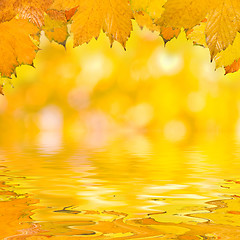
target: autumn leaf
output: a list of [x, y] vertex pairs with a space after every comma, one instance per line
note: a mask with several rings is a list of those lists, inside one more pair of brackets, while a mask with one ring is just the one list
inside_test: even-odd
[[31, 22], [35, 24], [36, 26], [40, 27], [44, 25], [44, 14], [53, 2], [53, 0], [1, 0], [0, 5], [1, 9], [0, 14], [0, 21], [3, 22], [8, 21], [15, 17], [16, 15], [20, 19], [27, 19]]
[[75, 46], [77, 46], [90, 41], [93, 38], [98, 38], [101, 30], [102, 30], [109, 36], [111, 43], [115, 40], [122, 44], [124, 48], [126, 43], [126, 42], [130, 35], [132, 29], [132, 25], [131, 21], [132, 17], [132, 12], [128, 0], [71, 0], [65, 2], [61, 0], [56, 0], [52, 7], [53, 8], [59, 10], [70, 10], [70, 9], [78, 6], [78, 9], [75, 14], [72, 18], [72, 23], [71, 30], [74, 34], [74, 40]]
[[240, 68], [240, 59], [236, 60], [232, 63], [232, 64], [225, 67], [225, 74], [232, 73], [233, 73], [239, 70]]
[[31, 34], [35, 34], [39, 31], [34, 25], [26, 20], [18, 20], [14, 19], [10, 21], [0, 24], [0, 71], [3, 77], [4, 76], [10, 77], [16, 67], [22, 64], [32, 64], [34, 57], [35, 59], [36, 52], [38, 48], [35, 46], [30, 37]]
[[166, 43], [171, 40], [171, 39], [175, 37], [177, 38], [179, 35], [181, 31], [179, 30], [181, 29], [175, 29], [171, 27], [161, 27], [160, 30], [160, 34], [162, 37], [165, 43]]
[[138, 11], [134, 13], [134, 17], [140, 28], [146, 27], [147, 28], [152, 31], [159, 31], [160, 28], [156, 25], [154, 23], [151, 17], [146, 13], [141, 11]]
[[[204, 0], [202, 1], [190, 0], [82, 0], [0, 0], [0, 28], [4, 28], [5, 34], [2, 33], [2, 44], [6, 44], [7, 48], [2, 48], [1, 56], [8, 57], [7, 64], [1, 65], [0, 70], [3, 76], [10, 76], [15, 67], [23, 63], [31, 63], [37, 49], [34, 45], [29, 36], [36, 38], [37, 28], [39, 32], [43, 29], [46, 36], [50, 39], [64, 44], [68, 36], [68, 25], [71, 24], [70, 30], [74, 35], [74, 47], [89, 42], [93, 38], [98, 38], [102, 30], [109, 38], [111, 46], [114, 41], [118, 41], [124, 48], [132, 30], [132, 19], [133, 17], [141, 28], [145, 26], [152, 31], [158, 31], [165, 42], [169, 41], [173, 38], [178, 36], [182, 28], [186, 31], [186, 36], [195, 43], [209, 48], [212, 60], [216, 60], [216, 67], [226, 67], [231, 72], [238, 69], [236, 63], [240, 57], [237, 35], [240, 30], [240, 6], [238, 0]], [[20, 29], [14, 29], [9, 22], [15, 22], [17, 27], [23, 23], [21, 19], [25, 19], [37, 26], [33, 26]], [[20, 56], [21, 49], [30, 50], [30, 55]], [[19, 43], [17, 39], [21, 39], [25, 36], [28, 41]], [[12, 49], [5, 54], [6, 49]], [[5, 32], [5, 27], [10, 28]], [[11, 40], [14, 44], [10, 44]]]
[[229, 45], [226, 49], [217, 54], [214, 59], [216, 63], [216, 67], [225, 67], [233, 65], [231, 69], [233, 70], [231, 72], [237, 69], [234, 63], [236, 61], [240, 58], [240, 33], [237, 33], [236, 37], [233, 43], [234, 44]]
[[67, 25], [65, 24], [60, 24], [58, 21], [54, 20], [50, 20], [49, 17], [46, 21], [45, 25], [43, 29], [47, 38], [51, 41], [53, 40], [61, 44], [65, 44], [64, 43], [69, 35], [68, 32]]
[[3, 89], [3, 85], [0, 85], [0, 94], [3, 95], [4, 95]]
[[213, 57], [219, 52], [225, 49], [231, 44], [232, 44], [235, 38], [238, 31], [240, 31], [240, 6], [238, 0], [222, 0], [217, 2], [219, 3], [215, 4], [209, 13], [206, 29], [206, 40], [212, 56]]
[[67, 10], [66, 9], [65, 14], [67, 21], [68, 21], [73, 17], [76, 12], [78, 8], [78, 6], [76, 7], [69, 9], [71, 10]]
[[198, 25], [207, 15], [207, 20], [205, 32], [204, 34], [206, 38], [207, 45], [210, 50], [210, 52], [213, 59], [219, 51], [220, 52], [225, 49], [231, 44], [232, 44], [235, 38], [237, 33], [240, 29], [240, 8], [238, 0], [219, 0], [221, 1], [214, 0], [210, 1], [204, 0], [205, 1], [183, 0], [184, 1], [176, 0], [168, 0], [164, 6], [165, 10], [160, 20], [160, 25], [167, 27], [190, 29]]
[[26, 0], [20, 0], [15, 2], [19, 18], [22, 19], [30, 19], [28, 20], [36, 25], [36, 26], [41, 27], [44, 25], [44, 14], [53, 2], [53, 0], [34, 0], [30, 1]]
[[204, 19], [206, 17], [208, 9], [208, 1], [204, 0], [203, 1], [189, 0], [168, 0], [164, 6], [165, 10], [161, 18], [160, 23], [162, 26], [167, 27], [180, 28], [184, 28], [186, 29], [191, 28], [200, 23], [200, 21]]
[[136, 21], [141, 28], [145, 26], [146, 27], [150, 30], [153, 31], [158, 31], [163, 39], [165, 43], [172, 39], [174, 37], [178, 37], [180, 30], [181, 29], [169, 27], [165, 27], [161, 25], [160, 19], [164, 10], [163, 6], [166, 2], [166, 0], [142, 0], [140, 1], [136, 0], [132, 0], [131, 3], [132, 8], [134, 12], [134, 17]]
[[187, 35], [188, 39], [190, 39], [195, 43], [193, 44], [200, 45], [206, 47], [207, 47], [206, 39], [205, 36], [206, 22], [200, 22], [202, 23], [198, 25], [193, 28], [189, 31], [188, 30]]
[[49, 17], [53, 20], [61, 21], [63, 22], [67, 22], [67, 20], [66, 15], [64, 11], [59, 11], [51, 9], [52, 10], [47, 10], [46, 12]]
[[66, 15], [65, 11], [49, 10], [48, 10], [44, 20], [44, 25], [42, 28], [44, 31], [46, 36], [49, 40], [53, 40], [59, 43], [64, 43], [69, 35], [68, 32], [67, 24], [68, 24]]
[[3, 22], [11, 20], [16, 14], [15, 6], [14, 4], [15, 0], [1, 0], [0, 3], [0, 10], [1, 8], [0, 15], [0, 22]]
[[150, 0], [132, 0], [130, 1], [132, 9], [135, 11], [147, 11], [147, 9], [149, 6], [151, 2]]
[[153, 20], [161, 17], [162, 14], [164, 10], [163, 6], [166, 2], [166, 0], [131, 0], [131, 7], [134, 13], [139, 12], [145, 13], [143, 14], [145, 15], [149, 15]]

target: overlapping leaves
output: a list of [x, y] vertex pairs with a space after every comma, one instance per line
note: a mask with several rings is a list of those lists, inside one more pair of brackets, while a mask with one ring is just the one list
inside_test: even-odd
[[[240, 29], [240, 6], [238, 0], [216, 0], [206, 1], [184, 0], [183, 1], [177, 0], [168, 0], [164, 6], [165, 10], [158, 23], [163, 26], [177, 28], [183, 28], [189, 32], [190, 32], [189, 37], [194, 36], [193, 40], [198, 44], [206, 45], [210, 49], [211, 58], [215, 60], [218, 66], [226, 66], [235, 60], [240, 57], [240, 55], [235, 53], [234, 60], [231, 62], [227, 63], [226, 58], [228, 58], [224, 52], [226, 50], [233, 44]], [[235, 71], [232, 70], [228, 66], [225, 71], [230, 72]], [[203, 39], [205, 39], [203, 43]]]
[[18, 65], [25, 64], [31, 64], [38, 49], [38, 41], [40, 32], [45, 30], [45, 34], [49, 39], [62, 43], [68, 38], [68, 29], [67, 24], [71, 25], [71, 31], [74, 37], [74, 45], [76, 46], [89, 42], [93, 38], [97, 38], [102, 30], [109, 37], [111, 46], [114, 41], [118, 41], [124, 48], [132, 30], [132, 19], [136, 20], [140, 27], [146, 27], [153, 31], [158, 31], [164, 40], [166, 42], [179, 35], [180, 31], [186, 31], [187, 37], [197, 44], [205, 46], [209, 48], [212, 60], [215, 60], [217, 67], [224, 66], [227, 73], [237, 71], [240, 67], [240, 37], [238, 33], [240, 30], [240, 7], [239, 0], [130, 0], [23, 0], [0, 0], [0, 58], [0, 72], [2, 76], [10, 77]]

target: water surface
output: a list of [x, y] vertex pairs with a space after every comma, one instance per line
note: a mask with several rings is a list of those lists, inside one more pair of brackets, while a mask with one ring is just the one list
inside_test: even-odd
[[66, 239], [194, 239], [240, 239], [240, 174], [240, 142], [230, 137], [222, 136], [196, 139], [182, 143], [171, 143], [163, 139], [150, 138], [142, 135], [115, 138], [104, 144], [100, 144], [87, 141], [76, 144], [65, 143], [52, 145], [35, 144], [7, 145], [0, 149], [0, 172], [1, 176], [0, 195], [0, 233], [1, 239], [14, 240], [25, 239], [29, 240]]

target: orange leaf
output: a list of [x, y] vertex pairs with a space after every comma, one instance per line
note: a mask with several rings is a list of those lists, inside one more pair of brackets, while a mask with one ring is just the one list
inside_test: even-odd
[[60, 11], [52, 9], [51, 10], [47, 10], [46, 12], [49, 17], [54, 20], [65, 22], [67, 21], [67, 19], [64, 11]]
[[39, 31], [34, 25], [25, 20], [18, 20], [14, 19], [10, 21], [0, 24], [0, 71], [3, 77], [4, 76], [10, 77], [16, 67], [22, 64], [32, 64], [34, 58], [35, 58], [37, 47], [33, 43], [30, 37], [31, 34], [35, 34]]
[[175, 37], [177, 38], [180, 33], [180, 29], [174, 29], [171, 27], [161, 27], [161, 31], [160, 35], [161, 35], [165, 42], [169, 41], [173, 38]]
[[73, 8], [69, 10], [67, 10], [65, 11], [65, 15], [68, 22], [72, 17], [73, 17], [76, 12], [78, 8], [78, 6]]
[[239, 60], [235, 60], [231, 65], [225, 67], [225, 74], [232, 73], [233, 73], [239, 70], [240, 68], [240, 58]]
[[14, 4], [16, 0], [1, 0], [0, 3], [0, 10], [1, 8], [0, 15], [0, 22], [3, 22], [11, 20], [16, 14], [15, 4], [14, 6]]
[[44, 14], [53, 2], [53, 0], [33, 0], [31, 1], [27, 0], [24, 0], [20, 1], [16, 1], [18, 16], [19, 14], [19, 18], [23, 19], [27, 19], [31, 22], [35, 24], [36, 26], [41, 27], [44, 25]]

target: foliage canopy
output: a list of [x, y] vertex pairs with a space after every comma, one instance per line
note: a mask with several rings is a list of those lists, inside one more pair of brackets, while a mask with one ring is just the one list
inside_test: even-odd
[[71, 32], [74, 37], [74, 46], [78, 46], [84, 43], [88, 43], [92, 38], [97, 38], [102, 30], [109, 38], [111, 46], [114, 41], [118, 41], [124, 48], [132, 30], [132, 21], [134, 18], [140, 27], [146, 27], [153, 31], [158, 31], [165, 42], [177, 37], [181, 31], [185, 31], [187, 38], [192, 40], [194, 44], [202, 45], [209, 48], [212, 60], [216, 61], [216, 67], [225, 67], [227, 73], [236, 72], [240, 67], [240, 6], [238, 0], [203, 0], [201, 1], [195, 0], [85, 0], [0, 0], [0, 72], [2, 76], [9, 77], [14, 73], [16, 67], [22, 64], [31, 64], [39, 47], [39, 38], [41, 31], [44, 31], [46, 36], [50, 39], [60, 43], [64, 43]]

